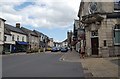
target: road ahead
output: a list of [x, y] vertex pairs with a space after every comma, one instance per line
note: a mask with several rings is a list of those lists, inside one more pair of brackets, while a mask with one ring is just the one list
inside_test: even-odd
[[40, 54], [33, 54], [25, 55], [27, 54], [23, 55], [15, 55], [7, 56], [3, 56], [2, 61], [3, 62], [2, 66], [3, 72], [2, 70], [3, 74], [3, 77], [82, 77], [84, 76], [82, 67], [81, 63], [73, 62], [69, 62], [59, 61], [59, 60], [62, 55], [63, 54], [52, 54], [46, 53], [48, 54], [42, 53]]

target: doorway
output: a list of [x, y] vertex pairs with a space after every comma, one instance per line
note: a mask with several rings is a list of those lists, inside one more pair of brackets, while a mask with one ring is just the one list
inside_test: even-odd
[[94, 37], [96, 38], [91, 38], [91, 45], [92, 51], [92, 55], [98, 55], [98, 48], [99, 46], [98, 37]]

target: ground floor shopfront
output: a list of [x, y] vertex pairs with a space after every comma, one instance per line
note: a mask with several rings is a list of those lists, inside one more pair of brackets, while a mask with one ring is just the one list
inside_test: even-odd
[[12, 53], [25, 52], [27, 51], [28, 43], [26, 42], [18, 42], [18, 40], [15, 44], [11, 44], [5, 43], [4, 45], [4, 49], [5, 53]]

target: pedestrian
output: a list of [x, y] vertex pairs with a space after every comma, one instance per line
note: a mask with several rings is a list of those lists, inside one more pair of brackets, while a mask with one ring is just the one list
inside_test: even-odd
[[72, 51], [72, 47], [70, 47], [71, 52]]
[[78, 51], [78, 52], [80, 56], [81, 50], [81, 49], [80, 47]]
[[85, 56], [85, 54], [84, 47], [81, 47], [80, 56], [80, 58], [84, 58]]

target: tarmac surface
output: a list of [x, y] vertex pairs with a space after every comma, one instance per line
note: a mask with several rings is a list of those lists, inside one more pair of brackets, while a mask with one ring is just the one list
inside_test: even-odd
[[69, 62], [61, 61], [60, 59], [63, 54], [64, 56], [64, 54], [53, 52], [55, 53], [46, 53], [30, 54], [18, 54], [4, 55], [2, 58], [2, 76], [5, 77], [84, 77], [84, 73], [83, 71], [82, 64], [78, 62]]

